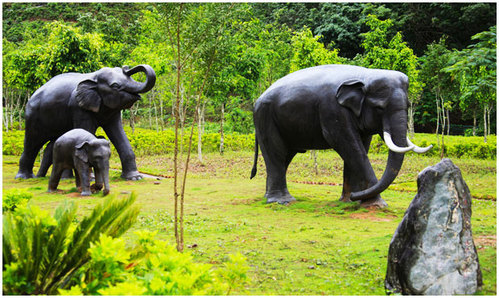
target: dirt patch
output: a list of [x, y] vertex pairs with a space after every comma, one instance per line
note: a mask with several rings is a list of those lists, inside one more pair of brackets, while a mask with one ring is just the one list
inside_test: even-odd
[[497, 245], [497, 240], [496, 235], [482, 235], [478, 236], [475, 236], [474, 239], [475, 244], [477, 248], [477, 249], [482, 250], [480, 249], [485, 249], [485, 247], [496, 247]]
[[66, 194], [67, 197], [76, 198], [74, 197], [79, 197], [81, 196], [79, 192], [74, 192]]
[[388, 217], [380, 217], [378, 216], [376, 211], [370, 208], [368, 212], [358, 213], [354, 213], [350, 214], [350, 218], [367, 220], [375, 222], [389, 222], [393, 220], [393, 219], [397, 217], [393, 215], [385, 215]]

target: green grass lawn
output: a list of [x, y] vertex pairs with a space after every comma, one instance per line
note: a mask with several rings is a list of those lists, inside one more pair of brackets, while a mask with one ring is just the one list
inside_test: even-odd
[[[384, 282], [389, 243], [408, 206], [415, 195], [417, 174], [426, 167], [438, 163], [438, 158], [408, 154], [397, 180], [381, 195], [390, 206], [381, 210], [360, 209], [356, 203], [342, 203], [338, 201], [341, 191], [343, 161], [332, 151], [318, 152], [318, 175], [315, 174], [310, 153], [298, 155], [290, 166], [288, 174], [289, 191], [297, 198], [297, 202], [287, 206], [265, 204], [263, 196], [265, 189], [265, 166], [260, 156], [257, 175], [253, 180], [249, 179], [253, 152], [226, 152], [222, 157], [216, 153], [205, 154], [203, 164], [193, 157], [186, 190], [185, 207], [185, 244], [197, 261], [217, 265], [227, 260], [229, 254], [240, 252], [248, 259], [250, 284], [232, 293], [238, 295], [384, 295]], [[454, 163], [459, 166], [473, 196], [472, 228], [485, 284], [479, 294], [496, 295], [496, 160], [454, 159]], [[111, 194], [123, 196], [136, 191], [141, 209], [138, 222], [125, 236], [131, 239], [134, 229], [159, 230], [158, 237], [173, 243], [173, 178], [160, 179], [148, 178], [136, 182], [120, 180], [118, 171], [111, 171]], [[60, 193], [47, 193], [48, 177], [28, 180], [14, 180], [18, 164], [18, 156], [3, 156], [3, 189], [22, 188], [34, 193], [32, 203], [51, 210], [66, 199], [79, 202], [79, 212], [84, 214], [103, 198], [99, 194], [83, 198], [76, 192], [73, 179], [60, 182]], [[140, 171], [154, 175], [173, 176], [172, 155], [158, 156], [138, 156], [137, 163]], [[386, 161], [386, 155], [370, 156], [378, 177], [382, 174]], [[113, 156], [112, 167], [119, 170], [120, 164], [117, 156]]]

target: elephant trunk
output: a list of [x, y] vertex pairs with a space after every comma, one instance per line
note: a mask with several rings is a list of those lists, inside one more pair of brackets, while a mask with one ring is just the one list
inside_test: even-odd
[[386, 144], [391, 143], [397, 150], [390, 149], [385, 170], [380, 180], [376, 184], [365, 190], [352, 193], [350, 199], [353, 201], [369, 199], [384, 191], [396, 178], [403, 163], [404, 157], [404, 153], [414, 148], [414, 144], [408, 144], [406, 136], [407, 130], [407, 115], [405, 111], [400, 111], [402, 112], [396, 113], [384, 122], [384, 140]]
[[138, 82], [130, 78], [130, 84], [124, 87], [126, 91], [132, 93], [143, 93], [147, 92], [153, 88], [155, 84], [156, 80], [156, 75], [154, 70], [148, 65], [143, 64], [134, 67], [130, 69], [128, 66], [123, 66], [123, 71], [125, 75], [130, 77], [134, 74], [140, 72], [144, 72], [146, 76], [146, 82]]

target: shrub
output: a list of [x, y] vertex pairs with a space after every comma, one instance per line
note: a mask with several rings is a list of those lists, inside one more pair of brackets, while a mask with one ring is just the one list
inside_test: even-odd
[[2, 204], [2, 208], [3, 212], [12, 211], [16, 209], [17, 207], [26, 206], [29, 200], [33, 197], [32, 193], [23, 189], [19, 189], [13, 188], [14, 189], [4, 190], [3, 195]]
[[[128, 137], [135, 154], [139, 156], [150, 155], [158, 155], [173, 152], [174, 144], [174, 134], [173, 130], [158, 131], [140, 128], [136, 128], [134, 134], [129, 127], [125, 127], [125, 131]], [[483, 143], [483, 137], [445, 136], [445, 153], [447, 157], [462, 157], [484, 159], [496, 159], [496, 136], [488, 136], [488, 143]], [[243, 151], [254, 150], [254, 134], [246, 134], [233, 133], [229, 134], [225, 134], [224, 145], [225, 151]], [[24, 131], [15, 131], [3, 132], [3, 154], [8, 155], [18, 155], [22, 154]], [[421, 147], [425, 147], [432, 143], [434, 147], [424, 155], [431, 156], [439, 156], [440, 152], [440, 148], [437, 143], [435, 134], [416, 134], [413, 142]], [[202, 148], [203, 152], [218, 152], [220, 145], [220, 133], [206, 133], [202, 135]], [[369, 153], [388, 153], [388, 149], [381, 138], [377, 135], [373, 135]], [[186, 133], [180, 141], [181, 148], [187, 150], [189, 133]], [[193, 138], [192, 152], [197, 151], [197, 133], [195, 132]], [[99, 128], [96, 135], [104, 135], [103, 130]], [[113, 146], [112, 145], [113, 154], [117, 154]]]
[[[496, 139], [492, 135], [488, 143], [484, 143], [480, 137], [445, 136], [445, 151], [444, 149], [445, 156], [450, 157], [463, 158], [461, 157], [481, 159], [496, 159]], [[425, 134], [416, 134], [415, 140], [412, 142], [421, 147], [425, 147], [430, 144], [434, 145], [432, 149], [424, 154], [428, 156], [440, 156], [441, 144], [439, 147], [436, 143], [435, 135]], [[378, 135], [374, 135], [370, 147], [370, 153], [388, 153], [388, 148], [383, 141]]]
[[166, 242], [154, 239], [155, 233], [143, 231], [137, 231], [138, 239], [136, 245], [132, 249], [126, 250], [124, 240], [102, 235], [98, 242], [92, 244], [89, 250], [91, 259], [86, 266], [81, 268], [73, 280], [73, 286], [68, 290], [60, 290], [60, 294], [65, 295], [204, 295], [212, 295], [229, 294], [233, 288], [240, 286], [247, 280], [246, 272], [248, 268], [242, 255], [231, 256], [230, 261], [224, 264], [223, 268], [215, 270], [209, 265], [194, 263], [190, 254], [177, 252], [175, 248], [166, 244]]
[[4, 155], [15, 155], [19, 156], [22, 152], [24, 147], [24, 131], [22, 130], [10, 130], [9, 132], [3, 131], [3, 133], [2, 150]]
[[81, 267], [87, 263], [90, 258], [88, 250], [90, 243], [95, 242], [101, 234], [112, 236], [118, 236], [124, 233], [136, 220], [139, 209], [131, 205], [136, 200], [134, 193], [127, 199], [117, 199], [110, 197], [94, 208], [92, 212], [75, 225], [77, 208], [75, 204], [66, 202], [57, 208], [53, 217], [43, 210], [36, 206], [19, 207], [15, 211], [4, 214], [3, 225], [3, 293], [10, 295], [19, 295], [40, 294], [52, 295], [57, 293], [57, 289], [65, 286], [75, 272]]

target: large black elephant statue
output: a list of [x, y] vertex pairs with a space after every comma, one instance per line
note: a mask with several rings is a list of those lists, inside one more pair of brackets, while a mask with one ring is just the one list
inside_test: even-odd
[[[74, 128], [82, 128], [93, 134], [98, 127], [102, 127], [119, 154], [122, 166], [122, 177], [129, 180], [136, 180], [142, 178], [137, 169], [132, 148], [122, 126], [121, 117], [121, 110], [130, 108], [134, 103], [140, 99], [140, 94], [149, 91], [155, 85], [156, 77], [154, 70], [149, 65], [139, 65], [133, 68], [125, 67], [104, 68], [92, 73], [67, 73], [55, 76], [36, 91], [27, 102], [25, 117], [25, 127], [24, 150], [20, 159], [19, 170], [15, 178], [33, 178], [33, 167], [37, 154], [44, 144], [48, 142], [37, 177], [45, 176], [52, 161], [52, 149], [54, 141], [64, 133]], [[137, 82], [131, 76], [139, 72], [145, 73], [146, 78], [145, 82]]]
[[[251, 177], [255, 177], [259, 145], [265, 162], [267, 174], [266, 191], [267, 203], [276, 202], [283, 204], [296, 200], [287, 190], [286, 175], [287, 168], [295, 155], [310, 149], [324, 149], [333, 148], [340, 155], [344, 162], [342, 201], [360, 201], [365, 206], [373, 205], [383, 207], [387, 205], [379, 194], [387, 188], [396, 177], [402, 165], [405, 152], [412, 150], [419, 153], [425, 152], [432, 147], [420, 148], [411, 143], [407, 137], [408, 77], [404, 74], [397, 71], [374, 69], [345, 65], [324, 65], [300, 70], [281, 78], [268, 88], [255, 103], [254, 110], [255, 138], [255, 159]], [[390, 150], [385, 171], [378, 182], [367, 155], [373, 134], [379, 134], [384, 140]]]
[[[97, 137], [83, 129], [72, 129], [61, 136], [54, 142], [53, 149], [53, 162], [52, 173], [49, 180], [48, 189], [49, 192], [56, 191], [61, 177], [64, 170], [75, 170], [75, 181], [76, 185], [80, 190], [82, 196], [90, 196], [92, 189], [95, 193], [103, 188], [103, 194], [106, 195], [110, 192], [109, 179], [109, 159], [111, 155], [110, 144], [106, 139]], [[90, 187], [90, 177], [91, 169], [94, 169], [95, 179], [95, 184]]]

